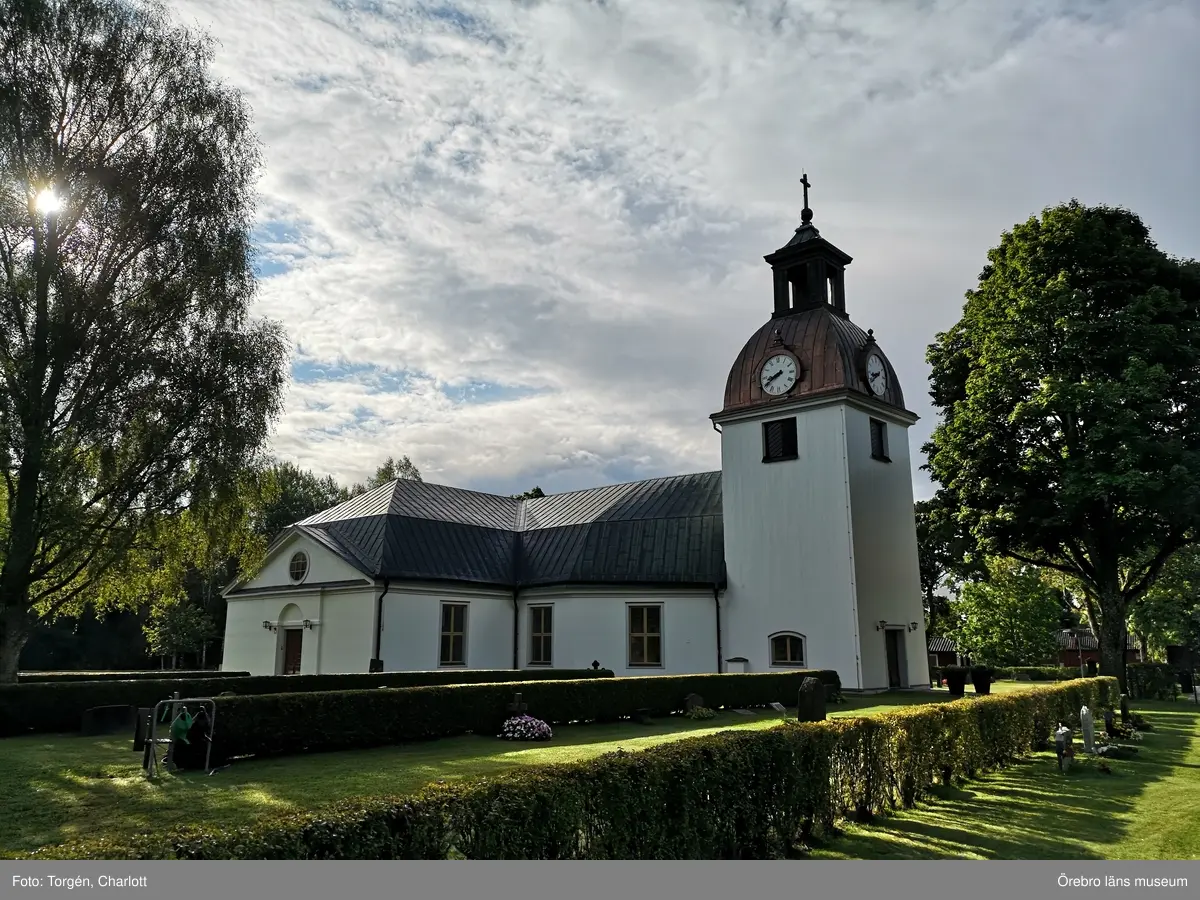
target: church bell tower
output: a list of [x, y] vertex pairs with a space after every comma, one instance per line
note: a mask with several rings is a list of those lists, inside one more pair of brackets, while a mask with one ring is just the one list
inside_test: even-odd
[[873, 334], [853, 323], [847, 310], [845, 272], [852, 258], [819, 234], [808, 202], [809, 182], [805, 174], [802, 222], [786, 244], [764, 258], [772, 269], [773, 303], [770, 318], [748, 339], [730, 369], [722, 410], [711, 417], [721, 432], [723, 521], [728, 585], [724, 596], [726, 657], [744, 658], [748, 671], [763, 672], [802, 668], [835, 669], [848, 691], [929, 686], [907, 430], [918, 418], [906, 409], [896, 372]]

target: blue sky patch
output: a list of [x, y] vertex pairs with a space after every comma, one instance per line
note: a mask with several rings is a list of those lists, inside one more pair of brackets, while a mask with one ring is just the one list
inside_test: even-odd
[[270, 220], [258, 224], [252, 231], [251, 237], [255, 250], [255, 272], [259, 278], [268, 278], [282, 274], [290, 270], [303, 254], [296, 251], [296, 247], [302, 245], [303, 237], [297, 226], [286, 221]]

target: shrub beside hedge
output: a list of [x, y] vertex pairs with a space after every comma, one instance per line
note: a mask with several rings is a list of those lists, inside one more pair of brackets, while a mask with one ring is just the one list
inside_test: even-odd
[[32, 733], [70, 732], [78, 729], [84, 712], [89, 708], [113, 705], [151, 707], [178, 692], [183, 696], [215, 696], [228, 692], [240, 695], [253, 695], [377, 688], [381, 686], [400, 687], [518, 681], [603, 678], [613, 677], [611, 670], [447, 670], [369, 674], [344, 674], [277, 676], [248, 676], [231, 672], [229, 677], [207, 678], [200, 683], [194, 680], [169, 678], [119, 681], [49, 682], [0, 686], [0, 737]]
[[1133, 663], [1126, 666], [1127, 689], [1131, 698], [1154, 700], [1174, 700], [1178, 694], [1178, 676], [1176, 670], [1168, 664], [1156, 663]]
[[373, 747], [472, 733], [496, 734], [509, 714], [506, 707], [518, 690], [528, 707], [527, 713], [552, 725], [574, 722], [611, 721], [648, 709], [652, 715], [664, 715], [683, 710], [685, 697], [693, 692], [703, 696], [707, 708], [764, 707], [775, 701], [792, 704], [805, 677], [812, 676], [840, 688], [837, 672], [801, 670], [783, 673], [743, 674], [709, 674], [435, 686], [380, 690], [301, 693], [217, 698], [212, 763], [247, 756], [272, 756]]
[[580, 763], [532, 768], [492, 780], [429, 788], [413, 796], [347, 800], [314, 812], [268, 818], [238, 828], [192, 828], [120, 841], [88, 840], [20, 855], [24, 858], [158, 859], [445, 859], [453, 852], [474, 859], [764, 859], [786, 851], [794, 843], [828, 834], [840, 818], [870, 816], [918, 803], [934, 784], [958, 782], [1007, 763], [1046, 743], [1057, 720], [1076, 722], [1080, 706], [1107, 709], [1118, 694], [1115, 678], [1090, 678], [1050, 687], [910, 708], [877, 717], [785, 724], [766, 730], [734, 730], [678, 741], [633, 754], [618, 752]]
[[140, 670], [142, 671], [50, 672], [26, 672], [18, 673], [17, 684], [50, 683], [60, 683], [86, 681], [110, 681], [182, 679], [186, 680], [243, 677], [249, 677], [250, 672], [208, 670]]
[[1073, 680], [1081, 677], [1079, 669], [1070, 667], [1038, 666], [1023, 666], [1021, 667], [998, 667], [993, 669], [994, 677], [998, 679], [1014, 679], [1020, 676], [1025, 676], [1029, 681], [1042, 682]]

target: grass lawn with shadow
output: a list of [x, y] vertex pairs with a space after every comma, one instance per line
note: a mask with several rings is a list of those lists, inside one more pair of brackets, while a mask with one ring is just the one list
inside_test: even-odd
[[[421, 743], [358, 750], [240, 761], [211, 775], [193, 772], [170, 774], [149, 782], [141, 770], [141, 754], [132, 752], [131, 736], [85, 737], [70, 735], [38, 735], [0, 739], [0, 851], [27, 851], [84, 836], [118, 836], [171, 829], [184, 824], [241, 825], [268, 813], [307, 810], [348, 797], [408, 793], [431, 783], [500, 775], [522, 766], [574, 762], [622, 749], [633, 752], [675, 740], [731, 728], [766, 728], [796, 714], [794, 707], [783, 713], [763, 709], [748, 717], [727, 710], [711, 720], [693, 721], [679, 715], [644, 725], [628, 722], [557, 727], [552, 741], [542, 744], [511, 744], [489, 736], [462, 736]], [[948, 692], [924, 690], [853, 696], [828, 708], [831, 717], [871, 715], [915, 704], [948, 701]], [[1031, 685], [998, 683], [993, 690], [1023, 688]]]
[[1038, 753], [1007, 768], [954, 788], [936, 788], [936, 797], [914, 809], [898, 812], [869, 825], [846, 825], [844, 834], [810, 853], [816, 859], [1200, 859], [1200, 707], [1184, 700], [1175, 702], [1140, 702], [1134, 705], [1152, 724], [1134, 759], [1109, 761], [1111, 774], [1101, 773], [1096, 760], [1078, 756], [1066, 774], [1058, 772], [1054, 753]]
[[504, 774], [521, 766], [573, 762], [620, 750], [635, 751], [680, 739], [728, 729], [768, 728], [795, 714], [795, 709], [781, 713], [760, 709], [752, 716], [720, 711], [714, 719], [694, 721], [678, 715], [644, 725], [628, 722], [557, 727], [552, 741], [535, 744], [511, 743], [487, 736], [468, 735], [397, 746], [241, 761], [207, 776], [200, 772], [168, 773], [151, 782], [141, 770], [141, 754], [132, 752], [132, 738], [43, 735], [0, 739], [0, 851], [23, 851], [91, 835], [119, 836], [173, 828], [185, 824], [241, 825], [267, 813], [309, 809], [348, 797], [408, 793], [432, 783]]

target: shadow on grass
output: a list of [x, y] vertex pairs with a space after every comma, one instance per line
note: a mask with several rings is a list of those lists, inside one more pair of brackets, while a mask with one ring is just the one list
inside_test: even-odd
[[1142, 704], [1155, 730], [1147, 735], [1134, 758], [1107, 762], [1112, 774], [1101, 772], [1099, 760], [1078, 757], [1067, 773], [1059, 773], [1053, 753], [1040, 753], [963, 786], [936, 789], [932, 799], [915, 809], [902, 811], [866, 826], [849, 825], [843, 835], [812, 851], [813, 858], [920, 859], [948, 858], [1057, 859], [1112, 858], [1105, 850], [1123, 841], [1139, 800], [1149, 787], [1181, 767], [1193, 768], [1194, 764], [1184, 762], [1195, 735], [1199, 712], [1171, 704]]
[[3, 741], [5, 764], [0, 769], [0, 850], [30, 850], [93, 834], [117, 836], [170, 829], [183, 824], [240, 824], [273, 812], [309, 809], [347, 797], [410, 793], [434, 782], [497, 776], [530, 765], [571, 762], [622, 749], [633, 750], [724, 729], [769, 727], [794, 714], [762, 710], [750, 717], [722, 711], [712, 720], [690, 720], [679, 715], [642, 724], [625, 722], [558, 727], [551, 742], [519, 745], [483, 735], [468, 735], [410, 744], [239, 761], [209, 776], [199, 772], [167, 774], [150, 782], [141, 770], [141, 754], [132, 752], [129, 738], [63, 735], [10, 738]]

